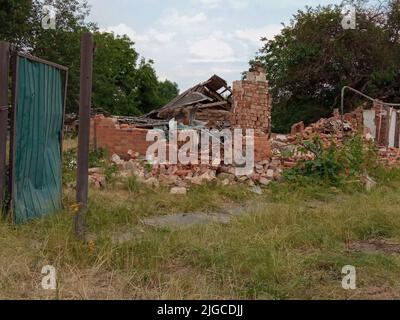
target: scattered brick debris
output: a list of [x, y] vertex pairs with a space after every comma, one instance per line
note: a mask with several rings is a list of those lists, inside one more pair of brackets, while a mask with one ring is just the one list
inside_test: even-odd
[[322, 141], [325, 147], [329, 147], [332, 142], [339, 148], [343, 145], [344, 139], [355, 135], [363, 127], [362, 111], [358, 108], [356, 111], [346, 114], [342, 118], [336, 109], [331, 118], [323, 118], [307, 127], [305, 127], [303, 122], [298, 123], [293, 126], [291, 134], [287, 135], [273, 135], [271, 143], [273, 157], [272, 161], [283, 170], [289, 169], [294, 167], [301, 161], [313, 160], [315, 156], [312, 152], [305, 154], [301, 151], [304, 141], [309, 141], [318, 136]]
[[[271, 112], [272, 100], [265, 71], [259, 63], [246, 74], [245, 79], [233, 82], [233, 90], [225, 80], [216, 75], [184, 92], [165, 106], [142, 117], [112, 117], [96, 114], [91, 123], [91, 143], [98, 149], [105, 149], [112, 155], [111, 160], [119, 169], [119, 176], [135, 175], [139, 181], [155, 187], [162, 186], [171, 187], [171, 194], [184, 194], [188, 187], [216, 181], [224, 186], [239, 183], [248, 185], [259, 193], [257, 186], [264, 187], [275, 181], [281, 181], [284, 171], [293, 168], [301, 161], [313, 160], [316, 155], [310, 152], [304, 155], [304, 143], [318, 136], [326, 148], [332, 143], [339, 148], [343, 146], [344, 141], [358, 133], [364, 135], [366, 141], [375, 140], [379, 146], [379, 160], [387, 167], [400, 166], [400, 150], [387, 145], [399, 145], [400, 139], [392, 141], [390, 133], [396, 135], [400, 130], [400, 111], [388, 109], [375, 102], [373, 110], [365, 110], [361, 108], [341, 116], [337, 109], [331, 118], [324, 118], [306, 127], [303, 122], [295, 123], [289, 135], [271, 134]], [[206, 165], [154, 165], [149, 171], [149, 165], [144, 159], [151, 142], [145, 141], [149, 129], [163, 130], [167, 134], [170, 129], [168, 122], [173, 119], [180, 125], [200, 131], [206, 129], [255, 129], [255, 164], [253, 174], [246, 176], [236, 176], [234, 167], [223, 163]], [[102, 172], [93, 168], [90, 173], [90, 181], [96, 188], [103, 188], [106, 183]], [[366, 176], [366, 186], [370, 191], [375, 186], [375, 182]], [[398, 124], [394, 133], [390, 129], [391, 120], [398, 119]]]
[[379, 158], [383, 165], [387, 167], [394, 168], [392, 167], [400, 166], [400, 149], [395, 148], [383, 147], [379, 149]]

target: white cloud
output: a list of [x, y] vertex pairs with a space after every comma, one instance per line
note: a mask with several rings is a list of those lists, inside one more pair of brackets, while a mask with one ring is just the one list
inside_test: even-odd
[[222, 2], [222, 0], [197, 0], [197, 2], [210, 8], [215, 8], [220, 6]]
[[[127, 35], [134, 41], [136, 50], [145, 58], [154, 60], [158, 76], [161, 81], [168, 79], [178, 82], [182, 90], [206, 79], [213, 74], [218, 74], [226, 79], [229, 83], [240, 78], [241, 72], [247, 69], [249, 61], [260, 47], [260, 37], [270, 37], [276, 34], [281, 30], [281, 26], [272, 24], [258, 28], [251, 23], [238, 22], [233, 30], [231, 24], [224, 29], [226, 19], [219, 20], [208, 18], [206, 8], [202, 7], [196, 12], [181, 12], [169, 9], [151, 23], [142, 29], [138, 29], [131, 27], [129, 22], [115, 24], [101, 30], [102, 31], [113, 32], [117, 35]], [[245, 6], [248, 1], [240, 0], [192, 0], [205, 5], [209, 8], [215, 6], [222, 8], [237, 8]]]
[[259, 45], [261, 41], [261, 38], [265, 37], [272, 40], [275, 35], [279, 34], [282, 29], [282, 25], [270, 25], [265, 27], [257, 28], [253, 28], [237, 30], [234, 34], [236, 38], [250, 42], [253, 44]]
[[166, 26], [185, 27], [196, 24], [202, 23], [207, 21], [208, 19], [207, 15], [205, 13], [201, 12], [194, 15], [181, 15], [177, 12], [173, 12], [162, 19], [161, 23]]
[[[174, 71], [182, 78], [192, 79], [191, 82], [193, 84], [206, 80], [204, 79], [212, 75], [210, 71], [204, 68], [198, 68], [194, 67], [191, 65], [179, 65], [175, 67]], [[184, 89], [186, 88], [181, 88]]]
[[132, 41], [137, 42], [146, 42], [150, 39], [146, 36], [137, 34], [134, 30], [125, 24], [121, 23], [121, 24], [114, 26], [107, 27], [100, 30], [100, 31], [105, 32], [113, 33], [120, 36], [127, 35]]
[[232, 7], [236, 10], [241, 10], [249, 6], [249, 0], [231, 0], [229, 1]]
[[160, 32], [155, 29], [151, 29], [144, 33], [145, 34], [140, 34], [136, 33], [133, 29], [125, 24], [119, 24], [119, 25], [107, 27], [108, 28], [101, 29], [101, 31], [108, 32], [112, 32], [116, 35], [122, 36], [123, 35], [127, 35], [131, 40], [140, 45], [145, 45], [150, 43], [155, 44], [163, 45], [168, 43], [172, 41], [176, 34], [171, 32]]
[[212, 66], [211, 71], [216, 74], [227, 75], [237, 74], [239, 75], [245, 70], [242, 68], [237, 68], [231, 67], [227, 66], [229, 67], [213, 67]]
[[160, 44], [166, 44], [170, 42], [175, 38], [176, 34], [177, 33], [171, 32], [161, 32], [155, 29], [150, 29], [146, 34]]
[[194, 1], [198, 3], [212, 9], [225, 5], [229, 6], [236, 10], [240, 10], [245, 8], [249, 6], [250, 2], [249, 0], [224, 0], [226, 1], [220, 0], [196, 0]]
[[193, 57], [189, 62], [231, 62], [236, 61], [234, 49], [226, 42], [214, 36], [212, 36], [205, 38], [201, 39], [191, 44], [189, 49], [190, 53]]

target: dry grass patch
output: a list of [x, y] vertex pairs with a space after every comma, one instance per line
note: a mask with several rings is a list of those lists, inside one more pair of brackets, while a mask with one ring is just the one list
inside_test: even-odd
[[[393, 172], [382, 177], [379, 188], [368, 194], [342, 191], [330, 188], [296, 188], [286, 184], [274, 185], [261, 196], [254, 195], [244, 186], [222, 188], [213, 184], [192, 189], [186, 196], [171, 196], [168, 189], [154, 189], [143, 186], [128, 188], [129, 181], [118, 181], [103, 190], [91, 190], [89, 212], [86, 216], [90, 234], [95, 236], [95, 242], [89, 245], [76, 241], [72, 229], [73, 213], [66, 212], [21, 226], [13, 227], [4, 223], [0, 225], [0, 297], [22, 299], [233, 299], [350, 299], [397, 298], [400, 293], [400, 257], [382, 252], [355, 252], [347, 250], [349, 243], [361, 243], [375, 239], [390, 239], [391, 243], [400, 242], [400, 213], [398, 209], [400, 202], [400, 172]], [[158, 231], [141, 224], [144, 218], [186, 212], [212, 212], [239, 205], [245, 206], [257, 202], [257, 206], [249, 205], [244, 215], [235, 216], [229, 224], [208, 224], [180, 230], [165, 228]], [[41, 268], [48, 264], [54, 265], [58, 273], [58, 290], [50, 293], [41, 289]], [[341, 268], [346, 265], [354, 265], [357, 269], [357, 290], [349, 292], [341, 288]], [[113, 243], [113, 235], [121, 231], [140, 230], [140, 235], [120, 244]], [[65, 205], [73, 204], [74, 189], [65, 189]]]

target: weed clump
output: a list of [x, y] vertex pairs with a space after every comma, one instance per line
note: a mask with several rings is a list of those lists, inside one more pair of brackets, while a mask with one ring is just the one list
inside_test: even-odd
[[356, 184], [361, 185], [364, 177], [369, 175], [373, 176], [374, 171], [379, 167], [378, 160], [378, 149], [371, 143], [365, 142], [361, 136], [357, 135], [344, 142], [343, 146], [339, 146], [332, 140], [326, 147], [321, 138], [317, 136], [310, 140], [302, 142], [302, 147], [298, 150], [304, 154], [313, 154], [313, 160], [301, 160], [297, 166], [285, 172], [284, 176], [287, 181], [303, 184], [321, 184], [338, 187], [348, 184]]

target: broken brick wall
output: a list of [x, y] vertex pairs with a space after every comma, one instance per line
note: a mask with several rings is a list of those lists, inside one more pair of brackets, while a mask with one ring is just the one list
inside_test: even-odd
[[379, 146], [393, 147], [398, 148], [400, 147], [400, 111], [385, 105], [379, 101], [374, 101], [373, 112], [375, 113], [374, 122], [371, 126], [375, 126], [371, 129], [375, 134], [375, 140]]
[[255, 134], [254, 139], [255, 139], [254, 143], [255, 161], [256, 163], [268, 160], [272, 157], [271, 144], [271, 142], [268, 134], [258, 131]]
[[271, 122], [271, 113], [272, 99], [269, 93], [269, 87], [265, 72], [263, 68], [258, 65], [255, 70], [248, 72], [245, 80], [239, 81], [235, 81], [233, 84], [233, 113], [231, 122], [234, 128], [251, 129], [257, 129], [267, 134], [270, 134]]
[[[97, 116], [92, 121], [92, 142], [96, 149], [106, 149], [110, 155], [115, 154], [119, 155], [122, 158], [126, 158], [129, 150], [134, 153], [138, 153], [142, 156], [146, 156], [147, 151], [149, 147], [154, 142], [147, 142], [146, 138], [148, 131], [147, 129], [132, 128], [127, 125], [119, 125], [114, 118], [106, 118], [102, 116]], [[255, 152], [255, 161], [260, 162], [269, 159], [271, 156], [271, 147], [268, 135], [260, 131], [256, 131], [254, 144]]]
[[128, 150], [135, 152], [145, 156], [148, 148], [153, 143], [145, 141], [148, 131], [149, 130], [129, 127], [128, 125], [119, 125], [114, 118], [105, 118], [101, 116], [97, 116], [94, 120], [94, 128], [95, 136], [94, 138], [96, 149], [106, 149], [110, 155], [117, 154], [123, 158], [127, 157]]

